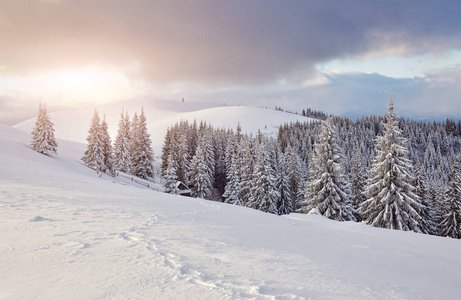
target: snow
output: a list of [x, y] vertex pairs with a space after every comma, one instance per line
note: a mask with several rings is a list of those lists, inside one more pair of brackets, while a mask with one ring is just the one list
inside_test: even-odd
[[320, 216], [295, 214], [278, 216], [238, 206], [160, 193], [143, 186], [131, 186], [131, 180], [100, 176], [80, 163], [86, 145], [58, 139], [58, 155], [46, 156], [33, 151], [30, 146], [30, 134], [7, 126], [0, 126], [0, 299], [304, 299], [458, 299], [461, 292], [461, 240], [376, 228], [361, 223], [332, 221]]
[[[274, 110], [247, 106], [227, 106], [211, 103], [189, 102], [182, 102], [163, 100], [132, 100], [134, 101], [119, 102], [93, 108], [55, 112], [49, 114], [55, 129], [55, 136], [58, 138], [85, 143], [94, 109], [98, 109], [101, 119], [105, 113], [111, 139], [115, 140], [122, 107], [127, 108], [131, 120], [135, 112], [140, 113], [143, 106], [147, 119], [148, 130], [152, 138], [152, 145], [155, 155], [160, 154], [167, 128], [179, 121], [186, 120], [192, 123], [195, 119], [198, 123], [204, 121], [218, 128], [224, 127], [235, 129], [240, 122], [243, 133], [257, 133], [258, 129], [267, 134], [277, 134], [279, 125], [287, 122], [306, 121], [311, 119], [302, 116]], [[35, 123], [35, 118], [15, 125], [14, 127], [30, 133]]]

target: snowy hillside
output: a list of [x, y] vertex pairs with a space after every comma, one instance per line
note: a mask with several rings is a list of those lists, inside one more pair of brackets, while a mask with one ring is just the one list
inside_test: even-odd
[[[148, 129], [152, 137], [153, 147], [156, 156], [160, 153], [166, 131], [168, 127], [182, 120], [195, 121], [199, 122], [203, 120], [217, 128], [236, 128], [239, 122], [244, 132], [256, 133], [259, 128], [262, 132], [272, 134], [277, 132], [279, 125], [292, 122], [309, 120], [308, 118], [271, 109], [267, 109], [245, 106], [225, 106], [209, 103], [181, 102], [162, 100], [137, 100], [110, 104], [96, 108], [101, 116], [105, 114], [109, 127], [109, 131], [113, 141], [117, 132], [122, 107], [126, 108], [132, 117], [135, 112], [140, 112], [143, 106], [147, 117]], [[86, 143], [87, 134], [94, 108], [73, 110], [50, 113], [51, 120], [55, 125], [55, 134], [57, 138]], [[34, 126], [35, 118], [16, 125], [14, 127], [30, 132]]]
[[5, 126], [0, 127], [0, 299], [304, 299], [458, 299], [461, 292], [461, 244], [459, 240], [376, 228], [356, 223], [339, 223], [319, 216], [294, 214], [279, 216], [237, 206], [165, 194], [100, 177], [79, 162], [85, 148], [83, 144], [59, 140], [58, 155], [45, 156], [32, 151], [29, 146], [30, 134]]

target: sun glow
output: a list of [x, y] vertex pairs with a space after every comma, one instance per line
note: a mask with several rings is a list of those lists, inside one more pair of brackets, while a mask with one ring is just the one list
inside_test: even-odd
[[144, 93], [149, 86], [141, 80], [136, 80], [127, 75], [124, 69], [96, 66], [89, 66], [79, 69], [73, 69], [53, 70], [31, 73], [26, 76], [20, 77], [0, 77], [0, 92], [5, 95], [14, 98], [32, 97], [38, 99], [51, 103], [75, 107], [90, 104], [98, 105], [117, 100], [122, 100], [134, 97]]
[[81, 102], [92, 102], [99, 104], [111, 101], [112, 99], [127, 96], [134, 92], [134, 86], [132, 82], [123, 72], [112, 69], [91, 66], [83, 69], [73, 69], [43, 72], [33, 76], [35, 90], [44, 93], [50, 94], [61, 97], [61, 101], [71, 104], [77, 104]]

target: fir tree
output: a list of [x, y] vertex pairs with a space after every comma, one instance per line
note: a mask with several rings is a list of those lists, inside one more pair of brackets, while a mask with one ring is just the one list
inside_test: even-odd
[[356, 213], [350, 202], [349, 188], [350, 184], [343, 172], [341, 165], [341, 160], [343, 156], [338, 145], [337, 134], [331, 119], [327, 119], [324, 123], [322, 132], [320, 136], [320, 143], [315, 145], [314, 154], [312, 159], [310, 179], [306, 193], [306, 200], [301, 205], [300, 212], [304, 213], [308, 213], [312, 211], [318, 211], [321, 215], [334, 220], [343, 221], [356, 220]]
[[166, 171], [168, 167], [168, 158], [170, 154], [174, 151], [173, 146], [173, 128], [167, 128], [167, 130], [164, 138], [164, 142], [162, 148], [162, 153], [161, 157], [162, 161], [161, 168], [162, 175], [164, 176], [166, 175]]
[[94, 113], [89, 130], [89, 133], [87, 139], [87, 149], [82, 159], [85, 164], [89, 167], [94, 169], [99, 172], [105, 171], [104, 158], [104, 147], [101, 134], [101, 126], [99, 116], [97, 111], [95, 109]]
[[252, 179], [251, 187], [248, 201], [245, 206], [269, 213], [277, 214], [277, 203], [280, 196], [275, 186], [275, 179], [266, 149], [263, 148], [262, 141], [258, 143], [257, 154], [257, 158]]
[[300, 185], [302, 184], [303, 178], [301, 162], [299, 156], [294, 147], [289, 147], [287, 151], [288, 155], [287, 160], [287, 169], [286, 171], [290, 194], [290, 197], [292, 201], [292, 210], [296, 209], [299, 189]]
[[39, 109], [36, 121], [35, 126], [32, 132], [32, 140], [31, 145], [34, 150], [42, 154], [57, 153], [57, 143], [54, 136], [54, 130], [53, 125], [54, 125], [51, 121], [47, 112], [46, 105], [39, 103]]
[[231, 164], [227, 172], [227, 182], [223, 196], [225, 198], [225, 202], [228, 203], [238, 205], [242, 205], [243, 203], [239, 196], [241, 189], [239, 172], [238, 161], [237, 155], [232, 155]]
[[241, 183], [240, 198], [242, 201], [244, 206], [246, 206], [249, 200], [251, 188], [252, 187], [253, 175], [255, 160], [255, 156], [253, 152], [254, 150], [253, 143], [250, 138], [245, 138], [239, 146], [238, 155], [239, 159], [240, 181]]
[[110, 136], [108, 130], [108, 126], [104, 116], [103, 120], [101, 124], [101, 140], [103, 148], [104, 165], [102, 169], [102, 171], [107, 173], [108, 174], [114, 175], [115, 173], [114, 168], [115, 168], [114, 164], [114, 160], [112, 144]]
[[280, 151], [278, 154], [278, 166], [275, 181], [276, 188], [278, 192], [279, 198], [277, 202], [277, 213], [280, 215], [293, 213], [293, 202], [291, 196], [290, 185], [288, 179], [287, 172], [286, 174], [287, 166], [286, 168], [287, 163], [285, 157]]
[[151, 142], [150, 135], [147, 130], [147, 125], [146, 118], [144, 113], [144, 109], [142, 108], [139, 120], [134, 128], [135, 132], [133, 136], [134, 141], [135, 142], [131, 144], [135, 147], [132, 151], [132, 174], [141, 178], [145, 179], [149, 179], [153, 178], [154, 174], [154, 168], [153, 164], [154, 160], [153, 151], [151, 146]]
[[177, 194], [180, 192], [179, 191], [176, 185], [178, 181], [177, 179], [177, 175], [176, 174], [178, 166], [174, 158], [172, 152], [168, 157], [167, 163], [167, 167], [165, 177], [164, 185], [165, 189], [165, 193]]
[[129, 173], [132, 167], [131, 164], [131, 147], [130, 128], [130, 124], [129, 117], [127, 111], [124, 116], [124, 113], [122, 109], [121, 118], [119, 124], [118, 132], [116, 138], [114, 148], [114, 153], [115, 169], [122, 172]]
[[419, 213], [422, 218], [422, 224], [421, 224], [424, 229], [423, 231], [432, 234], [437, 234], [437, 231], [433, 216], [431, 212], [430, 206], [427, 199], [428, 198], [427, 193], [425, 178], [421, 170], [418, 158], [415, 158], [414, 163], [414, 178], [413, 185], [415, 189], [414, 192], [419, 198], [421, 201], [421, 208]]
[[351, 168], [350, 178], [352, 190], [352, 203], [353, 207], [357, 210], [362, 202], [366, 200], [364, 193], [364, 189], [366, 184], [366, 180], [362, 164], [360, 160], [359, 154], [357, 154], [353, 164]]
[[212, 180], [211, 171], [208, 164], [205, 156], [206, 152], [207, 142], [205, 136], [203, 136], [197, 147], [196, 153], [192, 160], [191, 165], [191, 170], [189, 175], [192, 193], [192, 196], [205, 199], [211, 199], [212, 190]]
[[[139, 118], [137, 113], [135, 112], [131, 123], [130, 134], [131, 145], [130, 149], [131, 157], [131, 174], [133, 174], [135, 161], [134, 162], [135, 149], [139, 149]], [[167, 155], [166, 158], [168, 157]], [[165, 162], [167, 161], [166, 159]]]
[[445, 212], [440, 225], [441, 229], [440, 235], [460, 239], [461, 237], [461, 177], [459, 173], [460, 169], [459, 164], [456, 159], [454, 159], [451, 177], [447, 191], [445, 193], [445, 197], [444, 201], [445, 207]]
[[384, 123], [384, 135], [378, 137], [376, 142], [377, 154], [372, 166], [370, 173], [370, 180], [366, 188], [366, 194], [368, 199], [361, 204], [359, 211], [362, 215], [366, 223], [378, 227], [400, 230], [411, 230], [417, 232], [424, 232], [422, 217], [419, 212], [423, 209], [420, 199], [414, 192], [415, 188], [412, 184], [413, 178], [411, 175], [412, 167], [410, 161], [406, 158], [408, 151], [405, 147], [406, 141], [398, 127], [398, 121], [393, 109], [393, 99], [391, 96], [389, 104], [389, 111], [386, 117], [386, 123]]

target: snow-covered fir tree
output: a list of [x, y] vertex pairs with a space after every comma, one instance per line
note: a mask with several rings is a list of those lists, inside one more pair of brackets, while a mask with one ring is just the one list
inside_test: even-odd
[[87, 149], [82, 159], [85, 165], [96, 170], [96, 171], [101, 172], [105, 170], [104, 159], [104, 145], [102, 139], [100, 119], [97, 111], [95, 109], [93, 116], [88, 133], [87, 142]]
[[389, 109], [384, 126], [384, 135], [377, 137], [376, 143], [377, 153], [370, 172], [370, 180], [366, 187], [366, 192], [367, 200], [362, 203], [359, 210], [366, 223], [378, 227], [400, 230], [420, 232], [427, 232], [423, 225], [423, 221], [419, 212], [423, 209], [420, 198], [414, 193], [415, 188], [412, 183], [414, 179], [411, 174], [413, 169], [411, 163], [407, 158], [408, 151], [405, 146], [407, 141], [398, 127], [398, 121], [394, 111], [394, 104], [392, 96], [389, 103]]
[[111, 139], [108, 130], [108, 125], [105, 119], [105, 115], [104, 114], [103, 120], [101, 124], [101, 139], [103, 147], [104, 166], [102, 170], [104, 172], [108, 174], [114, 175], [115, 173], [115, 169], [113, 151]]
[[32, 138], [31, 145], [34, 150], [42, 154], [57, 153], [57, 143], [54, 136], [54, 130], [53, 125], [47, 112], [46, 105], [41, 103], [40, 103], [37, 117], [34, 128], [32, 132]]
[[170, 154], [167, 161], [167, 167], [164, 178], [164, 183], [165, 193], [176, 194], [180, 193], [177, 187], [177, 185], [178, 179], [176, 174], [178, 166], [176, 162], [172, 153], [170, 153]]
[[132, 170], [131, 159], [131, 147], [130, 126], [130, 122], [128, 112], [124, 112], [122, 108], [121, 119], [120, 117], [119, 126], [117, 134], [114, 145], [114, 152], [115, 170], [123, 172], [128, 173]]
[[201, 139], [197, 147], [195, 156], [193, 158], [191, 164], [191, 170], [189, 175], [190, 183], [190, 187], [192, 191], [192, 196], [205, 199], [210, 199], [212, 194], [212, 173], [207, 162], [206, 155], [207, 151], [206, 149], [207, 145], [206, 136], [204, 135]]
[[292, 201], [292, 210], [296, 210], [298, 205], [297, 200], [299, 199], [298, 194], [300, 189], [299, 188], [303, 183], [303, 175], [301, 161], [299, 156], [295, 148], [296, 147], [288, 147], [287, 150], [287, 159], [286, 157], [287, 171], [286, 169], [288, 183], [289, 185], [290, 197]]
[[162, 148], [162, 153], [161, 157], [162, 161], [161, 166], [161, 172], [164, 177], [165, 177], [167, 168], [168, 160], [169, 155], [174, 152], [175, 149], [173, 148], [174, 144], [174, 130], [178, 130], [178, 128], [177, 127], [173, 127], [171, 128], [167, 128], [167, 130], [164, 138], [164, 142]]
[[320, 141], [315, 147], [311, 165], [310, 181], [305, 196], [306, 200], [301, 205], [300, 212], [305, 213], [316, 211], [326, 217], [334, 220], [343, 221], [356, 220], [356, 212], [351, 204], [350, 197], [350, 185], [343, 171], [341, 164], [341, 160], [343, 156], [338, 144], [338, 139], [336, 131], [331, 119], [327, 119], [324, 123], [320, 137]]
[[153, 151], [151, 146], [151, 142], [150, 135], [147, 130], [147, 123], [143, 107], [140, 113], [139, 120], [135, 123], [133, 120], [133, 130], [135, 130], [131, 138], [135, 141], [131, 145], [135, 147], [132, 150], [132, 174], [141, 178], [145, 179], [149, 179], [153, 178], [154, 174], [154, 156]]
[[444, 206], [444, 212], [442, 220], [440, 224], [441, 232], [440, 231], [441, 236], [445, 236], [460, 239], [461, 237], [461, 184], [460, 165], [458, 161], [454, 158], [451, 175], [451, 178], [449, 182], [447, 191], [445, 193]]
[[255, 162], [255, 152], [254, 141], [251, 137], [243, 138], [239, 146], [238, 152], [239, 162], [241, 188], [240, 193], [240, 198], [242, 201], [244, 206], [247, 206], [249, 199], [252, 186]]
[[225, 187], [225, 191], [222, 197], [226, 200], [224, 202], [237, 205], [242, 205], [243, 203], [240, 197], [241, 188], [239, 170], [238, 158], [236, 154], [233, 154], [231, 160], [231, 164], [227, 171], [227, 183]]
[[277, 150], [278, 155], [276, 175], [275, 181], [276, 189], [278, 192], [279, 197], [277, 203], [277, 213], [280, 215], [293, 213], [293, 202], [291, 197], [291, 193], [290, 186], [287, 174], [287, 162], [285, 157], [281, 151]]
[[422, 218], [422, 222], [423, 222], [422, 226], [426, 229], [428, 234], [437, 234], [437, 227], [434, 221], [434, 217], [431, 211], [431, 206], [429, 203], [425, 177], [421, 169], [420, 163], [418, 158], [415, 158], [414, 163], [414, 176], [413, 185], [415, 189], [414, 192], [420, 199], [422, 205], [419, 213]]
[[187, 130], [188, 132], [187, 123], [184, 123], [181, 128], [182, 135], [179, 137], [177, 145], [175, 148], [175, 152], [177, 155], [177, 160], [178, 168], [177, 172], [178, 176], [178, 180], [186, 184], [190, 181], [188, 176], [190, 168], [190, 160], [188, 148], [188, 137]]
[[[131, 168], [130, 173], [134, 174], [133, 173], [134, 161], [135, 149], [139, 149], [139, 137], [138, 139], [139, 131], [139, 118], [137, 113], [135, 112], [131, 123], [130, 132], [130, 136], [131, 144], [130, 148], [131, 158]], [[166, 164], [168, 156], [166, 156], [165, 163]]]
[[361, 161], [359, 155], [357, 154], [353, 164], [352, 165], [350, 175], [349, 177], [351, 182], [352, 196], [352, 203], [353, 207], [357, 210], [362, 202], [366, 200], [366, 198], [364, 194], [364, 190], [366, 185], [366, 179]]
[[275, 184], [275, 176], [270, 161], [268, 152], [264, 144], [263, 140], [258, 141], [256, 152], [257, 158], [254, 168], [248, 202], [244, 205], [248, 207], [263, 211], [268, 213], [277, 214], [277, 203], [280, 196]]

